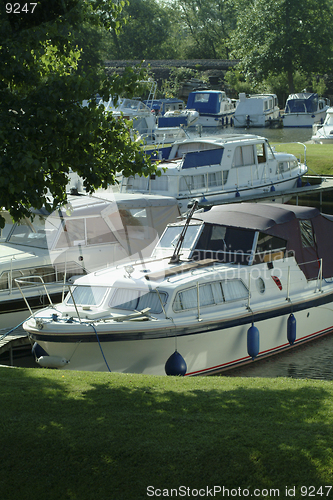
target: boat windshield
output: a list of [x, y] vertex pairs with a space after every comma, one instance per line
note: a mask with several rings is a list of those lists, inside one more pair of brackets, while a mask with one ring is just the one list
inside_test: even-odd
[[245, 265], [250, 264], [253, 250], [255, 232], [254, 230], [211, 224], [206, 224], [197, 243], [193, 252], [192, 258], [196, 260], [212, 259], [216, 259], [222, 262], [238, 263]]
[[68, 294], [66, 303], [69, 305], [73, 305], [73, 299], [74, 299], [76, 306], [95, 306], [99, 305], [102, 301], [109, 287], [99, 286], [76, 286], [72, 292], [72, 294]]
[[43, 217], [37, 214], [32, 222], [26, 218], [18, 223], [16, 223], [13, 230], [5, 242], [17, 245], [21, 245], [46, 249], [51, 248], [53, 241], [56, 236], [60, 223], [60, 219], [49, 217]]
[[[166, 230], [162, 236], [154, 251], [155, 255], [166, 250], [170, 252], [174, 250], [176, 246], [182, 230], [185, 225], [169, 225]], [[192, 225], [190, 224], [187, 229], [184, 238], [182, 246], [182, 250], [190, 250], [193, 246], [197, 238], [199, 231], [202, 226], [198, 224]]]

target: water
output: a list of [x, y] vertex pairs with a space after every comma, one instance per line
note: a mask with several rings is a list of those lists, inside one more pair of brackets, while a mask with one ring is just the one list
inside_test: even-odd
[[245, 367], [231, 370], [223, 375], [226, 376], [259, 377], [275, 378], [276, 377], [286, 377], [304, 379], [333, 380], [333, 334], [329, 334], [322, 338], [314, 340], [306, 344], [297, 346], [285, 352], [270, 357], [265, 359], [255, 361]]
[[[278, 129], [270, 128], [249, 128], [249, 129], [229, 127], [206, 128], [208, 127], [202, 129], [202, 136], [214, 135], [237, 134], [251, 134], [265, 137], [272, 143], [282, 143], [299, 142], [304, 143], [311, 140], [312, 132], [312, 128], [282, 128]], [[194, 126], [190, 131], [190, 136], [192, 137], [198, 134], [197, 129], [196, 131]]]

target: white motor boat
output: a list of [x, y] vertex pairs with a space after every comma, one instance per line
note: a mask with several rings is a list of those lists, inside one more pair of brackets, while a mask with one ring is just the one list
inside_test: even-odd
[[44, 210], [35, 211], [34, 222], [27, 219], [13, 225], [10, 220], [6, 239], [0, 245], [0, 330], [12, 328], [28, 317], [28, 309], [15, 280], [25, 277], [24, 290], [32, 309], [38, 309], [47, 301], [44, 283], [52, 284], [50, 291], [51, 300], [58, 302], [62, 297], [64, 283], [76, 277], [110, 265], [125, 261], [134, 255], [149, 255], [168, 222], [176, 220], [179, 215], [177, 201], [169, 198], [152, 196], [109, 194], [90, 196], [68, 196], [69, 205], [56, 212], [50, 214]]
[[287, 99], [285, 109], [282, 118], [284, 127], [293, 127], [310, 128], [317, 123], [322, 124], [324, 121], [326, 113], [329, 107], [329, 100], [319, 96], [315, 93], [302, 92], [302, 93], [291, 94]]
[[325, 144], [329, 143], [333, 143], [333, 107], [331, 107], [327, 110], [325, 119], [323, 124], [317, 124], [313, 125], [313, 134], [311, 138], [315, 143]]
[[166, 112], [163, 116], [158, 118], [158, 123], [159, 127], [172, 126], [183, 126], [187, 128], [197, 125], [200, 117], [199, 112], [194, 109], [188, 109], [186, 108], [181, 110], [171, 110]]
[[254, 135], [241, 134], [201, 137], [173, 143], [168, 152], [168, 158], [157, 166], [161, 174], [148, 178], [138, 175], [126, 178], [122, 177], [120, 191], [131, 193], [136, 192], [157, 194], [175, 197], [179, 202], [181, 211], [187, 211], [188, 203], [195, 198], [199, 198], [201, 206], [210, 206], [216, 204], [225, 203], [231, 200], [254, 199], [260, 195], [272, 193], [272, 198], [276, 199], [277, 194], [296, 186], [299, 178], [307, 172], [306, 164], [300, 163], [294, 155], [285, 153], [277, 153], [272, 150], [266, 138]]
[[163, 146], [176, 140], [186, 138], [186, 134], [179, 124], [172, 124], [164, 126], [159, 126], [154, 110], [150, 108], [142, 101], [134, 99], [120, 99], [115, 106], [111, 98], [108, 103], [103, 103], [105, 108], [105, 112], [111, 112], [118, 119], [123, 119], [132, 121], [133, 137], [144, 142], [146, 144], [151, 145], [151, 144]]
[[212, 374], [301, 344], [333, 330], [333, 219], [314, 208], [284, 205], [243, 203], [231, 205], [216, 206], [204, 213], [194, 213], [194, 218], [168, 225], [153, 253], [151, 258], [99, 271], [77, 279], [62, 303], [42, 309], [24, 323], [24, 328], [36, 344], [34, 349], [37, 361], [41, 366], [74, 370], [87, 370], [160, 375], [195, 375]]
[[240, 93], [238, 104], [237, 102], [234, 118], [234, 126], [242, 128], [259, 127], [276, 127], [282, 125], [278, 103], [278, 97], [274, 94], [251, 94], [247, 96], [245, 93]]
[[195, 124], [205, 127], [220, 127], [226, 125], [232, 125], [235, 111], [235, 103], [228, 97], [224, 91], [210, 90], [204, 90], [200, 91], [194, 91], [189, 94], [186, 107], [188, 109], [197, 111], [199, 113], [199, 117]]

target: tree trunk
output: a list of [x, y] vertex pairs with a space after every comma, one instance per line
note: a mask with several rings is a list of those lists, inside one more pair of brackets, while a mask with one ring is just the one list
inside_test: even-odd
[[288, 70], [288, 82], [289, 92], [290, 94], [295, 92], [294, 85], [293, 77], [293, 73], [292, 70]]

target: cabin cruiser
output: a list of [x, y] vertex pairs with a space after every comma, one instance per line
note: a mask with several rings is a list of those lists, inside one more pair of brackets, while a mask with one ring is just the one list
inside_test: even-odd
[[107, 103], [103, 102], [106, 112], [112, 112], [113, 116], [119, 119], [123, 119], [132, 121], [132, 125], [133, 139], [140, 140], [145, 144], [151, 145], [151, 144], [163, 146], [165, 143], [169, 143], [186, 138], [186, 134], [180, 124], [164, 124], [163, 126], [159, 126], [155, 112], [148, 105], [141, 101], [136, 99], [120, 99], [115, 105], [111, 98]]
[[26, 304], [15, 279], [26, 278], [24, 290], [33, 310], [42, 306], [47, 301], [44, 283], [51, 284], [50, 297], [54, 302], [62, 299], [63, 284], [89, 272], [123, 261], [135, 255], [149, 255], [168, 222], [175, 221], [180, 213], [175, 199], [162, 197], [135, 195], [122, 195], [115, 193], [105, 193], [92, 196], [68, 196], [68, 205], [50, 215], [45, 209], [33, 211], [34, 220], [25, 219], [15, 224], [9, 219], [3, 231], [8, 236], [0, 245], [0, 329], [12, 328], [28, 317], [28, 312]]
[[323, 97], [319, 97], [317, 93], [301, 92], [303, 93], [290, 94], [287, 100], [284, 112], [282, 116], [283, 124], [284, 127], [300, 127], [311, 128], [314, 124], [318, 123], [322, 124], [325, 118], [326, 112], [329, 107], [329, 100]]
[[237, 102], [234, 118], [234, 126], [242, 128], [259, 127], [275, 127], [280, 126], [281, 122], [277, 96], [274, 94], [251, 94], [247, 96], [245, 93], [240, 93], [238, 104]]
[[75, 370], [107, 371], [161, 375], [195, 375], [212, 374], [286, 349], [333, 331], [333, 219], [314, 208], [273, 204], [240, 203], [232, 205], [216, 206], [205, 212], [194, 212], [194, 206], [188, 219], [168, 225], [150, 258], [103, 270], [79, 278], [71, 285], [64, 302], [40, 310], [23, 324], [33, 343], [36, 360], [41, 366]]
[[315, 143], [325, 144], [329, 143], [333, 143], [333, 107], [331, 107], [327, 110], [325, 119], [323, 124], [314, 124], [312, 130], [313, 130], [313, 134], [311, 138]]
[[195, 198], [200, 199], [200, 206], [210, 206], [216, 204], [225, 203], [236, 199], [240, 201], [246, 197], [246, 201], [253, 199], [263, 194], [272, 194], [272, 199], [276, 199], [277, 193], [295, 187], [301, 176], [307, 172], [306, 164], [301, 163], [293, 154], [273, 152], [266, 138], [248, 134], [227, 134], [222, 136], [198, 137], [177, 142], [170, 146], [168, 151], [164, 151], [166, 160], [162, 161], [157, 168], [162, 175], [156, 175], [149, 178], [137, 175], [126, 178], [122, 177], [120, 185], [120, 191], [130, 193], [138, 192], [143, 193], [151, 193], [175, 197], [179, 201], [181, 212], [186, 211], [189, 203]]
[[210, 90], [201, 90], [199, 91], [194, 91], [189, 94], [186, 107], [188, 109], [197, 111], [200, 115], [195, 125], [200, 125], [204, 127], [216, 127], [226, 125], [232, 125], [235, 111], [235, 103], [228, 97], [224, 91]]

